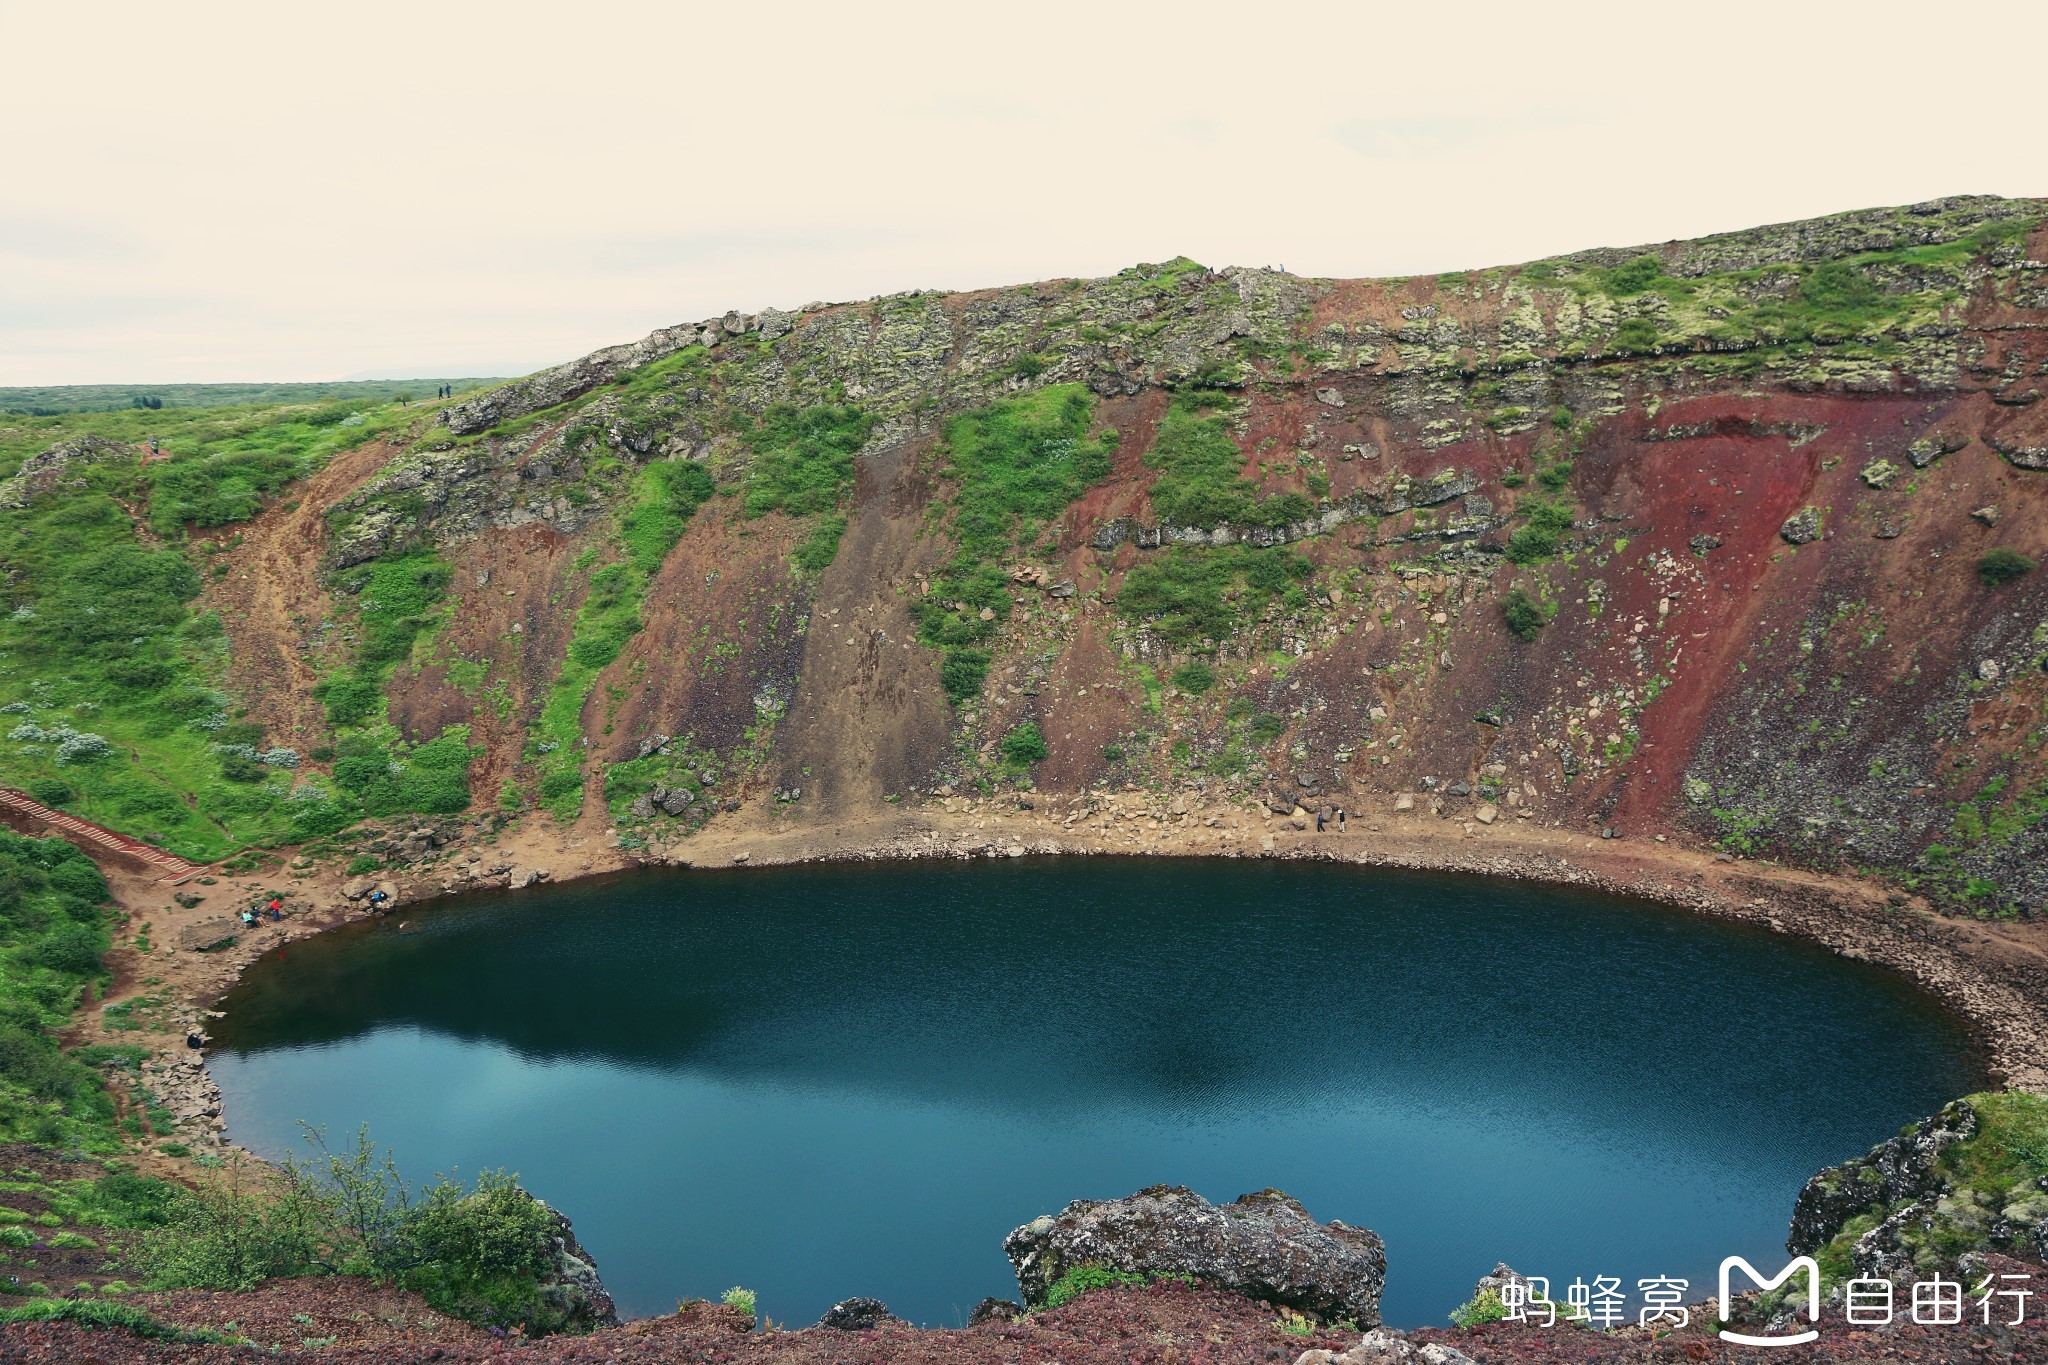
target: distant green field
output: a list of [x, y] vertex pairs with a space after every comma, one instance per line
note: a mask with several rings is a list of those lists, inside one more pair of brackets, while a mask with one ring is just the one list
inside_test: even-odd
[[313, 383], [180, 384], [114, 384], [0, 388], [0, 414], [45, 415], [147, 408], [207, 408], [229, 406], [304, 403], [335, 399], [429, 399], [440, 385], [453, 385], [457, 393], [501, 383], [504, 379], [491, 377], [426, 377], [414, 379]]

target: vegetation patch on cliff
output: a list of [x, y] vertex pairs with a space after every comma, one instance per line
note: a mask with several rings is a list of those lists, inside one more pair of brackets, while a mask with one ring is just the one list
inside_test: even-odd
[[951, 499], [934, 503], [934, 517], [950, 514], [957, 551], [943, 572], [935, 576], [910, 608], [922, 642], [943, 652], [942, 681], [948, 697], [958, 704], [980, 694], [991, 656], [986, 648], [1013, 607], [1003, 560], [1044, 540], [1058, 541], [1052, 524], [1085, 489], [1107, 475], [1119, 434], [1111, 429], [1089, 436], [1094, 406], [1091, 396], [1079, 385], [1057, 385], [953, 417], [945, 425], [941, 470], [952, 482]]

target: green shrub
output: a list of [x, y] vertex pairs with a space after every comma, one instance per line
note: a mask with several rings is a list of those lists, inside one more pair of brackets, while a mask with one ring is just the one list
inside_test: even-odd
[[999, 750], [1006, 766], [1015, 769], [1023, 769], [1048, 757], [1048, 749], [1039, 726], [1035, 722], [1025, 721], [1013, 728], [1000, 740]]
[[76, 795], [74, 789], [64, 782], [55, 779], [39, 778], [30, 781], [25, 788], [32, 799], [47, 807], [61, 807], [72, 801]]
[[336, 727], [357, 726], [382, 710], [383, 698], [380, 682], [375, 676], [351, 675], [321, 680], [313, 689], [313, 696], [323, 704], [329, 724]]
[[1653, 254], [1644, 254], [1606, 272], [1605, 280], [1608, 291], [1617, 296], [1626, 297], [1641, 293], [1662, 277], [1661, 259]]
[[723, 1293], [719, 1302], [737, 1309], [751, 1321], [757, 1318], [757, 1297], [754, 1291], [740, 1286], [734, 1286]]
[[451, 1184], [437, 1184], [410, 1217], [411, 1234], [420, 1255], [458, 1265], [483, 1278], [540, 1274], [549, 1267], [551, 1236], [558, 1225], [543, 1206], [519, 1187], [510, 1175], [487, 1171], [474, 1191], [464, 1192]]
[[1635, 354], [1649, 354], [1657, 350], [1662, 341], [1662, 335], [1655, 322], [1646, 318], [1631, 318], [1617, 328], [1614, 338], [1615, 346], [1622, 351]]
[[1496, 1291], [1490, 1288], [1482, 1291], [1470, 1300], [1451, 1311], [1448, 1318], [1454, 1325], [1463, 1328], [1470, 1328], [1502, 1320], [1507, 1317], [1507, 1310]]
[[1205, 662], [1197, 660], [1184, 665], [1175, 671], [1172, 677], [1173, 684], [1182, 691], [1194, 695], [1206, 694], [1214, 685], [1216, 680], [1213, 668]]
[[1542, 603], [1523, 590], [1518, 588], [1512, 590], [1500, 599], [1499, 605], [1505, 622], [1512, 633], [1524, 641], [1536, 639], [1550, 618]]
[[153, 1288], [249, 1289], [267, 1279], [316, 1273], [334, 1262], [320, 1193], [289, 1173], [275, 1175], [238, 1162], [192, 1189], [180, 1192], [171, 1218], [164, 1225], [144, 1231], [130, 1252]]
[[[1574, 510], [1565, 502], [1537, 500], [1524, 505], [1527, 524], [1516, 529], [1505, 548], [1506, 555], [1512, 562], [1523, 565], [1538, 563], [1555, 554], [1562, 543], [1564, 533], [1573, 527]], [[1547, 477], [1561, 465], [1552, 465], [1541, 477]], [[1565, 478], [1569, 478], [1570, 466], [1564, 463]]]
[[799, 569], [809, 573], [820, 573], [834, 561], [848, 521], [844, 515], [832, 515], [820, 519], [807, 538], [794, 553], [793, 559]]
[[468, 726], [450, 726], [430, 741], [414, 745], [392, 744], [366, 734], [347, 735], [336, 745], [333, 772], [336, 785], [359, 802], [362, 813], [374, 816], [402, 813], [451, 814], [467, 809], [469, 803], [468, 770], [476, 751], [472, 751]]
[[1997, 547], [1985, 552], [1978, 561], [1977, 572], [1981, 582], [1990, 587], [2001, 586], [2022, 577], [2036, 567], [2034, 561], [2022, 554], [2007, 547]]
[[1259, 712], [1251, 718], [1247, 733], [1252, 742], [1261, 746], [1272, 743], [1285, 733], [1287, 726], [1286, 718], [1269, 712]]
[[941, 683], [947, 697], [956, 704], [963, 703], [979, 696], [983, 688], [990, 665], [990, 655], [985, 649], [957, 648], [946, 651], [941, 666]]
[[382, 861], [376, 856], [368, 854], [360, 854], [351, 858], [345, 869], [345, 875], [352, 877], [364, 875], [379, 870], [383, 865]]
[[67, 923], [53, 929], [30, 948], [25, 956], [32, 964], [63, 974], [83, 977], [101, 974], [100, 956], [107, 948], [106, 934], [96, 928], [76, 923]]
[[311, 1274], [363, 1274], [413, 1290], [437, 1310], [489, 1325], [542, 1333], [591, 1324], [571, 1321], [540, 1292], [554, 1265], [555, 1215], [503, 1172], [486, 1172], [471, 1190], [443, 1178], [419, 1192], [407, 1187], [389, 1154], [377, 1152], [365, 1132], [341, 1152], [329, 1151], [318, 1133], [308, 1130], [320, 1158], [309, 1166], [288, 1158], [279, 1172], [239, 1162], [218, 1170], [193, 1190], [178, 1190], [170, 1218], [140, 1235], [133, 1254], [154, 1288], [246, 1289], [271, 1277]]

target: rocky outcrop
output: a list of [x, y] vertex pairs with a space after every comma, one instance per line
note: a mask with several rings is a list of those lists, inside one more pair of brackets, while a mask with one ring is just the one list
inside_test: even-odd
[[58, 488], [80, 466], [100, 460], [124, 457], [130, 453], [126, 443], [88, 435], [60, 442], [28, 457], [13, 475], [0, 482], [0, 507], [24, 507], [35, 495]]
[[1306, 1350], [1295, 1360], [1295, 1365], [1389, 1365], [1393, 1362], [1418, 1362], [1422, 1365], [1474, 1365], [1473, 1359], [1455, 1348], [1435, 1342], [1416, 1345], [1400, 1332], [1382, 1328], [1370, 1331], [1355, 1345], [1341, 1352], [1325, 1349]]
[[[1415, 508], [1433, 506], [1475, 493], [1480, 484], [1473, 471], [1445, 468], [1422, 480], [1403, 475], [1314, 511], [1302, 519], [1278, 525], [1234, 525], [1227, 522], [1208, 527], [1162, 524], [1149, 527], [1130, 517], [1113, 518], [1098, 528], [1089, 541], [1091, 548], [1106, 553], [1127, 542], [1142, 550], [1176, 546], [1246, 546], [1263, 549], [1320, 537], [1350, 522], [1391, 516]], [[1423, 534], [1397, 538], [1403, 540], [1454, 539], [1475, 536], [1500, 526], [1490, 499], [1470, 497], [1462, 516], [1454, 516]]]
[[1877, 1145], [1865, 1156], [1823, 1170], [1808, 1181], [1797, 1200], [1786, 1247], [1794, 1255], [1811, 1254], [1831, 1241], [1849, 1220], [1870, 1210], [1937, 1195], [1947, 1184], [1938, 1164], [1944, 1149], [1975, 1136], [1979, 1127], [1977, 1112], [1967, 1101], [1957, 1100], [1932, 1117], [1912, 1125], [1896, 1137]]
[[822, 1316], [817, 1325], [822, 1328], [846, 1331], [866, 1331], [889, 1325], [903, 1325], [902, 1320], [896, 1317], [882, 1300], [869, 1297], [855, 1297], [836, 1303]]
[[1023, 1306], [1014, 1301], [989, 1296], [980, 1301], [971, 1312], [968, 1321], [970, 1327], [989, 1322], [1016, 1322], [1024, 1316]]
[[[578, 397], [631, 369], [663, 358], [693, 344], [714, 344], [727, 334], [720, 319], [674, 326], [656, 330], [638, 342], [606, 348], [487, 391], [445, 408], [440, 419], [457, 436], [481, 431], [496, 424]], [[731, 334], [740, 336], [750, 329], [743, 325]]]
[[1077, 1200], [1056, 1216], [1043, 1216], [1013, 1231], [1003, 1243], [1028, 1305], [1043, 1305], [1052, 1286], [1068, 1272], [1084, 1265], [1153, 1276], [1182, 1276], [1323, 1319], [1376, 1327], [1385, 1275], [1385, 1248], [1376, 1233], [1337, 1222], [1318, 1224], [1297, 1201], [1276, 1189], [1248, 1194], [1220, 1208], [1181, 1186], [1154, 1186], [1122, 1200]]
[[579, 1243], [567, 1216], [536, 1199], [556, 1223], [549, 1235], [550, 1269], [543, 1275], [539, 1290], [540, 1300], [551, 1316], [556, 1317], [571, 1331], [585, 1331], [598, 1327], [618, 1326], [619, 1320], [614, 1301], [605, 1287], [592, 1258]]

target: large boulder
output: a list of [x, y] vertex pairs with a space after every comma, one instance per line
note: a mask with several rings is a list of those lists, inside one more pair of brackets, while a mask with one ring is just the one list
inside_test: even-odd
[[1374, 1232], [1336, 1222], [1318, 1224], [1294, 1198], [1274, 1189], [1246, 1195], [1220, 1208], [1181, 1186], [1154, 1186], [1122, 1200], [1076, 1200], [1057, 1216], [1043, 1216], [1013, 1231], [1003, 1242], [1027, 1304], [1043, 1305], [1052, 1286], [1074, 1268], [1093, 1265], [1124, 1273], [1189, 1276], [1205, 1284], [1332, 1321], [1347, 1320], [1367, 1329], [1377, 1327], [1386, 1266], [1383, 1242]]
[[1817, 508], [1808, 505], [1782, 523], [1779, 533], [1782, 539], [1793, 546], [1802, 546], [1820, 538], [1822, 526], [1821, 514]]

